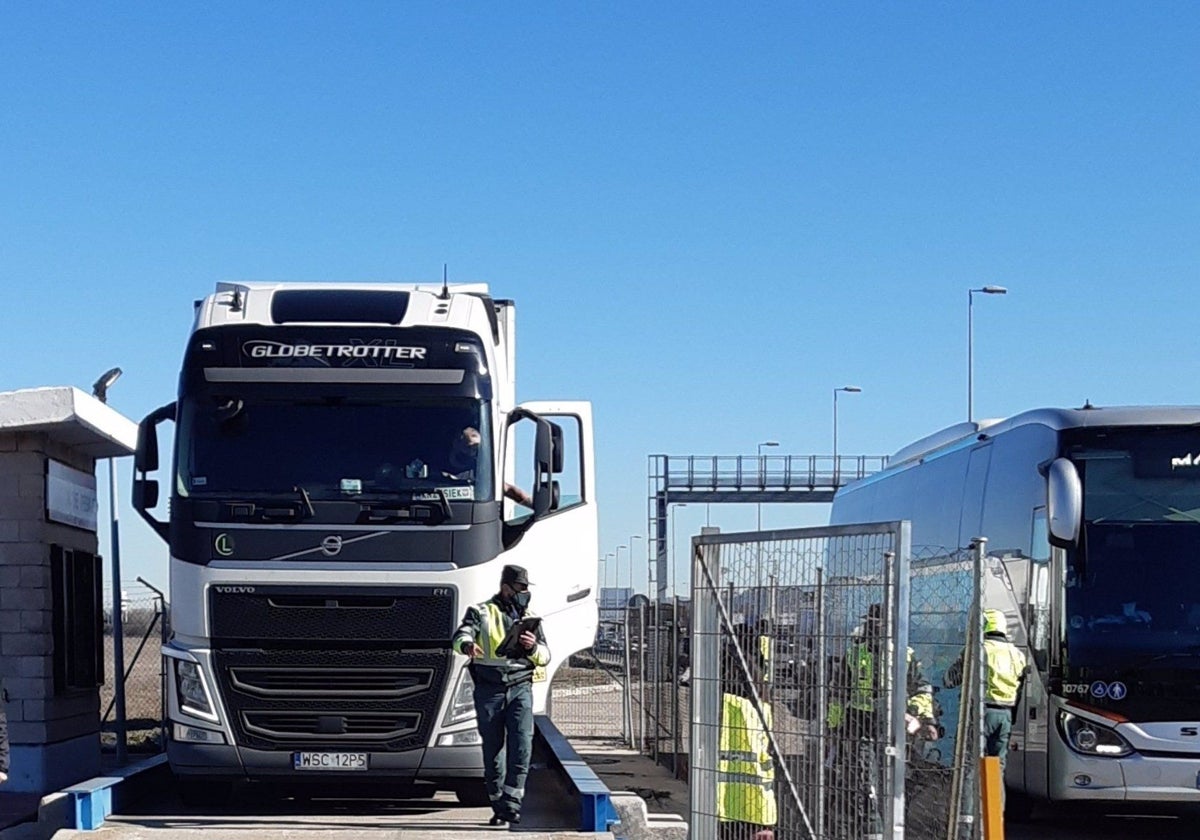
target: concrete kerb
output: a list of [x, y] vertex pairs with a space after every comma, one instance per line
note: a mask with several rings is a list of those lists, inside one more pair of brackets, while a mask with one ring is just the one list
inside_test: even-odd
[[142, 796], [154, 787], [169, 781], [170, 775], [165, 754], [160, 754], [114, 771], [108, 775], [93, 778], [45, 796], [40, 802], [36, 821], [21, 823], [0, 831], [0, 840], [47, 840], [61, 829], [96, 830], [114, 811]]
[[634, 793], [613, 793], [611, 799], [612, 804], [619, 818], [620, 829], [616, 832], [619, 840], [687, 840], [689, 833], [689, 825], [683, 818], [675, 814], [650, 814], [645, 799]]

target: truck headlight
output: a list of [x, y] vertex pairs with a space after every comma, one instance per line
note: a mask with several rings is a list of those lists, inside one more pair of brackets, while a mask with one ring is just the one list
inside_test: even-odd
[[453, 696], [443, 722], [444, 727], [472, 719], [476, 716], [473, 698], [473, 680], [468, 669], [464, 667], [460, 672]]
[[198, 664], [191, 661], [175, 659], [176, 686], [182, 712], [213, 721], [217, 720], [210, 697]]
[[1068, 745], [1075, 751], [1085, 755], [1109, 757], [1119, 757], [1128, 755], [1134, 751], [1128, 741], [1111, 728], [1080, 717], [1061, 709], [1058, 718], [1061, 731]]

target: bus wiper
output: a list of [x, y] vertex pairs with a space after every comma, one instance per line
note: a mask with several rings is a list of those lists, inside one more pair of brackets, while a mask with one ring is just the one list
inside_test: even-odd
[[306, 507], [310, 517], [315, 517], [315, 510], [312, 504], [311, 499], [306, 489], [301, 486], [297, 485], [292, 489], [300, 494]]

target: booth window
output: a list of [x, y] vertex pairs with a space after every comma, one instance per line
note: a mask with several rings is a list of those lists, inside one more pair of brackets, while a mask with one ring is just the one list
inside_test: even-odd
[[83, 689], [91, 689], [104, 683], [104, 618], [102, 602], [102, 575], [101, 558], [94, 554], [51, 545], [54, 688], [56, 694]]

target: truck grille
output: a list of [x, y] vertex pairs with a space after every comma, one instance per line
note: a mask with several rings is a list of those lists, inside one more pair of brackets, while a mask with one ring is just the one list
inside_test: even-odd
[[395, 740], [416, 732], [422, 715], [415, 713], [372, 713], [350, 712], [330, 715], [313, 712], [301, 712], [262, 710], [242, 713], [242, 725], [246, 731], [267, 739], [279, 740], [313, 740], [328, 741], [332, 739], [383, 741]]
[[258, 696], [308, 697], [357, 699], [364, 698], [398, 698], [425, 691], [430, 688], [434, 675], [432, 669], [381, 668], [376, 670], [355, 668], [308, 668], [231, 666], [229, 670], [231, 687], [242, 693]]
[[451, 655], [449, 649], [396, 650], [310, 650], [218, 649], [213, 656], [217, 682], [238, 743], [249, 748], [267, 750], [362, 747], [377, 750], [400, 751], [426, 746], [439, 709], [450, 667]]

